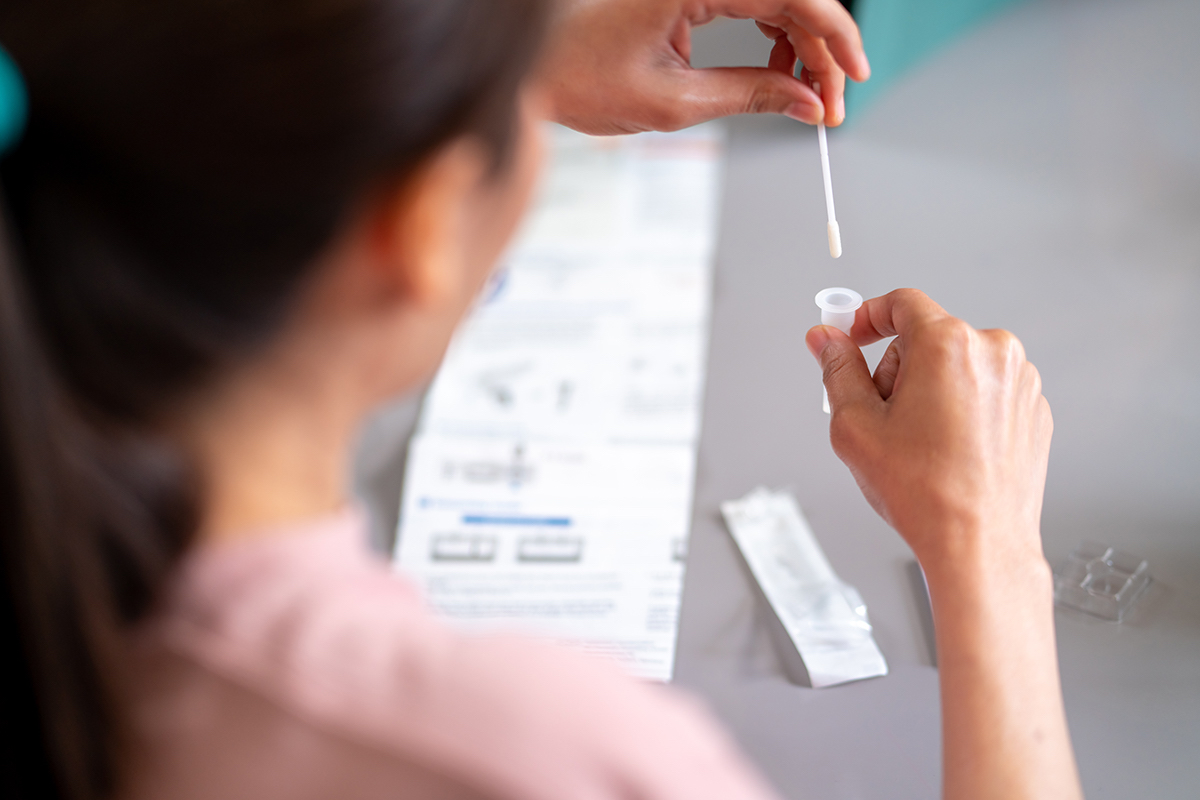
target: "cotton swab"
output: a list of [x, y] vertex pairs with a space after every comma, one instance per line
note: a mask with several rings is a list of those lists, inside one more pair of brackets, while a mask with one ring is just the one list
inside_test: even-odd
[[[842, 253], [842, 246], [839, 226], [836, 220], [834, 206], [827, 140], [826, 127], [822, 118], [817, 127], [828, 221], [827, 228], [830, 253], [833, 258], [839, 258]], [[813, 90], [820, 94], [820, 83], [813, 83]]]

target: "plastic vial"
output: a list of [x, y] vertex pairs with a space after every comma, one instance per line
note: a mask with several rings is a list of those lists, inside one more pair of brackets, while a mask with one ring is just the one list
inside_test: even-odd
[[[815, 302], [821, 310], [821, 324], [835, 327], [849, 336], [858, 310], [863, 304], [863, 297], [853, 290], [840, 287], [831, 287], [823, 290], [816, 295]], [[826, 389], [823, 399], [823, 411], [828, 414], [831, 410]]]

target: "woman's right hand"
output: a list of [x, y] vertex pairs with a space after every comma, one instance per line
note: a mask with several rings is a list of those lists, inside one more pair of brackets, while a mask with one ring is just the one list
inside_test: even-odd
[[[780, 113], [813, 125], [822, 119], [830, 126], [841, 124], [845, 116], [844, 87], [847, 76], [856, 81], [868, 80], [870, 69], [857, 25], [838, 0], [576, 0], [561, 4], [559, 23], [551, 38], [541, 73], [557, 121], [589, 134], [611, 134], [655, 130], [677, 130], [714, 118], [743, 113]], [[691, 65], [691, 31], [717, 18], [754, 19], [762, 33], [774, 42], [767, 66], [693, 69]], [[798, 58], [805, 64], [805, 81], [793, 77]], [[820, 96], [810, 87], [815, 83], [821, 86]]]
[[[1041, 378], [1016, 337], [1004, 330], [975, 330], [917, 290], [901, 289], [867, 301], [858, 312], [850, 339], [833, 327], [818, 326], [809, 331], [806, 344], [821, 363], [832, 409], [831, 436], [835, 452], [850, 468], [871, 504], [908, 542], [927, 571], [977, 564], [979, 556], [996, 565], [1021, 566], [1042, 561], [1039, 523], [1052, 427], [1050, 407], [1041, 392]], [[895, 337], [872, 377], [858, 347], [891, 336]]]
[[[1082, 798], [1064, 713], [1057, 668], [1050, 570], [1042, 554], [1039, 524], [1053, 421], [1037, 374], [1014, 335], [998, 330], [977, 331], [916, 290], [901, 290], [867, 301], [857, 314], [850, 338], [833, 327], [819, 326], [808, 332], [807, 345], [821, 363], [832, 409], [831, 436], [835, 451], [850, 468], [868, 499], [908, 542], [926, 571], [934, 615], [943, 722], [943, 796], [949, 800], [1071, 799]], [[895, 337], [872, 377], [858, 347], [891, 336]]]

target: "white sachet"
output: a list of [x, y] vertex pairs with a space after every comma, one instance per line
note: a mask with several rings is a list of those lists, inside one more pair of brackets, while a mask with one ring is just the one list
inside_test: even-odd
[[817, 688], [888, 674], [887, 664], [872, 636], [865, 605], [856, 589], [839, 581], [802, 514], [794, 497], [788, 492], [775, 492], [759, 487], [741, 499], [722, 503], [721, 510], [733, 537], [795, 652], [782, 652], [784, 666], [793, 680], [798, 680], [794, 663], [796, 654], [801, 658], [811, 686]]

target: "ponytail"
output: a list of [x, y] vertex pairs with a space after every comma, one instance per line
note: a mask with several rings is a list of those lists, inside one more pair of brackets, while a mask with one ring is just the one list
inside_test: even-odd
[[17, 798], [36, 797], [54, 789], [56, 767], [49, 756], [41, 710], [49, 702], [37, 683], [51, 677], [53, 668], [43, 664], [49, 631], [40, 629], [39, 621], [53, 615], [40, 588], [45, 582], [47, 568], [58, 556], [47, 552], [45, 532], [54, 530], [61, 510], [55, 502], [53, 475], [61, 466], [53, 464], [49, 445], [48, 392], [40, 360], [34, 352], [29, 326], [12, 267], [12, 254], [7, 230], [0, 230], [0, 559], [2, 563], [0, 603], [0, 669], [6, 677], [0, 696], [0, 726], [0, 773], [5, 796]]
[[[121, 640], [124, 627], [148, 609], [155, 587], [183, 548], [194, 525], [195, 491], [181, 459], [167, 448], [131, 434], [89, 426], [68, 401], [48, 360], [21, 276], [6, 202], [0, 201], [0, 671], [6, 678], [0, 697], [0, 788], [5, 798], [101, 798], [114, 790], [121, 739], [119, 705], [122, 688]], [[19, 137], [27, 110], [20, 76], [7, 54], [0, 48], [0, 154]]]
[[[35, 344], [21, 287], [14, 269], [6, 206], [0, 203], [0, 669], [6, 677], [0, 700], [0, 787], [5, 797], [22, 798], [76, 794], [59, 783], [60, 765], [42, 711], [55, 704], [49, 692], [61, 691], [70, 684], [59, 680], [62, 665], [47, 663], [58, 639], [75, 637], [78, 648], [78, 631], [57, 631], [46, 622], [56, 615], [43, 588], [57, 582], [60, 565], [46, 534], [58, 529], [62, 509], [56, 501], [56, 477], [64, 465], [54, 463], [50, 415], [52, 400], [43, 361]], [[0, 157], [19, 136], [24, 123], [26, 101], [20, 76], [7, 53], [0, 48]]]
[[0, 669], [6, 677], [0, 696], [0, 790], [7, 798], [101, 798], [113, 791], [121, 747], [122, 639], [124, 629], [148, 610], [158, 583], [187, 544], [195, 520], [196, 492], [184, 459], [163, 444], [119, 429], [88, 426], [60, 389], [42, 347], [15, 262], [16, 255], [6, 221], [0, 227]]

